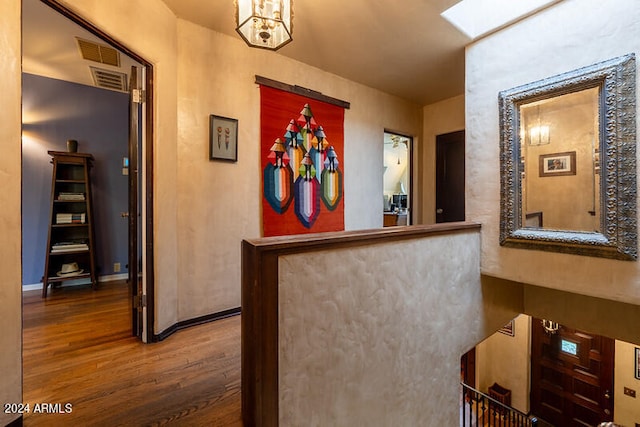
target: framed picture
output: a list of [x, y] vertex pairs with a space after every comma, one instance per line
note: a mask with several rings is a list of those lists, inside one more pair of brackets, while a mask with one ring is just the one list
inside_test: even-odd
[[515, 336], [514, 324], [514, 320], [511, 320], [511, 321], [501, 328], [498, 332], [499, 332], [512, 337]]
[[640, 348], [636, 347], [635, 350], [635, 361], [634, 365], [635, 369], [635, 378], [640, 380]]
[[576, 151], [570, 152], [539, 155], [539, 176], [543, 177], [571, 175], [576, 175]]
[[210, 115], [210, 160], [221, 160], [234, 162], [237, 161], [237, 142], [238, 120], [214, 115]]

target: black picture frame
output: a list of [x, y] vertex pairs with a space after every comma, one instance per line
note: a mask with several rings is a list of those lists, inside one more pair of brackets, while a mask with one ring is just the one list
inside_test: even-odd
[[640, 348], [636, 347], [635, 350], [634, 366], [635, 368], [635, 378], [639, 380], [640, 380]]
[[236, 119], [214, 115], [210, 115], [209, 160], [218, 160], [230, 162], [236, 162], [238, 149], [237, 143], [238, 129], [238, 120]]

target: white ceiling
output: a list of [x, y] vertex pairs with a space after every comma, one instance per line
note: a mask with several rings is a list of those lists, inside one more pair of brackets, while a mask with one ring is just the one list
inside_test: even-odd
[[23, 22], [22, 63], [23, 71], [27, 73], [86, 85], [95, 86], [90, 67], [95, 67], [114, 72], [129, 74], [132, 65], [141, 65], [121, 52], [120, 56], [121, 62], [119, 67], [112, 66], [83, 59], [76, 41], [76, 37], [101, 44], [107, 44], [102, 40], [73, 22], [38, 0], [23, 0], [22, 18]]
[[[281, 54], [343, 77], [423, 105], [464, 93], [464, 46], [470, 39], [439, 15], [459, 0], [403, 0], [399, 2], [387, 0], [294, 0], [293, 41], [273, 54]], [[100, 42], [97, 38], [43, 4], [38, 0], [23, 0], [23, 68], [25, 72], [85, 84], [93, 85], [89, 66], [97, 64], [81, 59], [75, 40], [76, 36]], [[235, 30], [234, 0], [163, 0], [178, 17], [242, 40]], [[125, 72], [130, 68], [125, 56], [120, 71]]]
[[[293, 41], [275, 52], [343, 77], [423, 105], [464, 93], [464, 46], [470, 39], [439, 15], [460, 0], [293, 0], [294, 17], [293, 22]], [[178, 17], [225, 34], [241, 39], [235, 30], [234, 0], [163, 0]]]

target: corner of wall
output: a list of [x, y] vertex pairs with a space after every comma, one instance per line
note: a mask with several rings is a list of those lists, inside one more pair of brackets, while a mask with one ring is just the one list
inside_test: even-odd
[[421, 148], [418, 166], [420, 173], [420, 188], [422, 196], [419, 223], [426, 224], [435, 224], [435, 164], [436, 136], [442, 134], [465, 129], [465, 95], [461, 94], [423, 107]]
[[[4, 76], [0, 81], [0, 93], [2, 93], [2, 113], [0, 117], [0, 139], [3, 143], [0, 159], [0, 219], [0, 234], [3, 242], [0, 246], [0, 269], [3, 273], [0, 282], [0, 309], [3, 319], [0, 324], [0, 374], [3, 379], [0, 386], [0, 403], [22, 402], [22, 377], [21, 346], [22, 342], [21, 293], [21, 172], [21, 23], [21, 1], [0, 2], [0, 55], [4, 58], [0, 62], [0, 73]], [[3, 409], [0, 413], [0, 425], [8, 424], [19, 418], [14, 414], [6, 414]]]

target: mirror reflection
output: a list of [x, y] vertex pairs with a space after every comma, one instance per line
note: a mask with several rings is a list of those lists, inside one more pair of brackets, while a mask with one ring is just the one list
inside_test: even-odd
[[599, 169], [599, 121], [598, 116], [599, 86], [525, 104], [519, 106], [522, 166], [522, 227], [558, 230], [585, 231], [600, 231]]
[[507, 247], [550, 251], [627, 260], [638, 260], [636, 156], [636, 70], [634, 54], [627, 54], [499, 92], [500, 148], [500, 244]]

